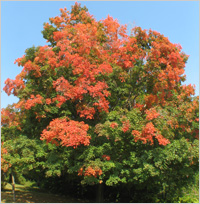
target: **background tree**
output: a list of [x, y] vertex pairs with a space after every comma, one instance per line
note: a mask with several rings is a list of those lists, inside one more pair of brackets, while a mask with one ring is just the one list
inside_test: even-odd
[[[107, 196], [109, 200], [116, 199], [121, 202], [128, 201], [137, 202], [139, 197], [141, 202], [169, 202], [176, 201], [181, 194], [180, 192], [174, 193], [178, 189], [193, 182], [194, 176], [198, 171], [198, 109], [199, 97], [193, 97], [195, 88], [191, 85], [181, 85], [185, 81], [184, 68], [188, 57], [182, 50], [180, 45], [171, 43], [168, 39], [156, 31], [146, 30], [136, 26], [129, 35], [126, 26], [120, 24], [110, 16], [100, 21], [96, 21], [94, 17], [89, 14], [86, 7], [82, 7], [77, 2], [70, 12], [66, 9], [60, 9], [61, 15], [50, 19], [50, 24], [45, 22], [42, 34], [49, 44], [44, 46], [34, 47], [27, 49], [24, 56], [16, 60], [17, 64], [23, 68], [20, 74], [16, 76], [15, 80], [6, 79], [4, 89], [8, 95], [13, 94], [19, 98], [19, 102], [10, 107], [2, 110], [2, 125], [3, 141], [8, 144], [21, 144], [20, 148], [15, 146], [10, 152], [17, 150], [17, 155], [11, 154], [14, 159], [9, 159], [18, 168], [19, 163], [28, 168], [33, 168], [35, 176], [38, 168], [43, 170], [38, 175], [45, 180], [44, 176], [54, 178], [60, 177], [73, 186], [73, 182], [78, 185], [79, 181], [88, 189], [90, 184], [98, 186], [98, 201], [101, 201], [103, 187], [109, 189], [117, 188], [115, 195], [108, 191], [114, 198]], [[24, 162], [21, 158], [18, 164], [16, 160], [19, 154], [27, 156]], [[16, 138], [15, 142], [10, 139], [14, 136]], [[143, 191], [143, 200], [140, 199]]]

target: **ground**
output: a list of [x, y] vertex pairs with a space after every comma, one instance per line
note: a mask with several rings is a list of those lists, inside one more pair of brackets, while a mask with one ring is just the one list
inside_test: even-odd
[[[70, 196], [62, 196], [54, 194], [43, 192], [40, 189], [36, 188], [27, 188], [22, 185], [20, 185], [16, 184], [15, 191], [16, 189], [16, 199], [15, 203], [79, 203], [88, 202], [86, 201], [85, 201], [69, 197]], [[1, 203], [14, 203], [13, 199], [12, 186], [9, 184], [7, 184], [4, 191], [1, 192]]]

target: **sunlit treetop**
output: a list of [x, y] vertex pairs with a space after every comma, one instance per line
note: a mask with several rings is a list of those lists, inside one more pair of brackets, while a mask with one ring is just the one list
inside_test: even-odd
[[[83, 9], [77, 2], [72, 8], [70, 13], [66, 8], [60, 9], [61, 15], [53, 18], [49, 18], [50, 22], [44, 24], [43, 36], [47, 41], [48, 45], [35, 47], [27, 49], [24, 56], [14, 62], [23, 67], [21, 73], [17, 75], [14, 80], [10, 79], [6, 80], [4, 90], [8, 95], [13, 94], [19, 98], [19, 102], [13, 105], [18, 109], [26, 113], [32, 113], [38, 121], [48, 121], [49, 126], [42, 129], [42, 139], [46, 139], [48, 142], [56, 140], [61, 141], [61, 145], [77, 147], [79, 144], [89, 145], [90, 138], [87, 134], [88, 129], [93, 125], [105, 120], [107, 114], [118, 108], [126, 109], [130, 111], [137, 108], [143, 115], [145, 121], [140, 130], [136, 130], [132, 129], [132, 136], [136, 143], [139, 140], [153, 144], [153, 137], [157, 139], [160, 145], [166, 145], [171, 141], [162, 134], [155, 119], [164, 119], [169, 116], [170, 126], [181, 127], [177, 117], [181, 117], [181, 111], [186, 110], [185, 107], [189, 108], [187, 115], [189, 119], [183, 117], [186, 122], [183, 122], [186, 129], [190, 127], [192, 122], [196, 118], [197, 107], [198, 99], [193, 100], [194, 90], [194, 86], [190, 85], [182, 85], [186, 78], [184, 74], [184, 70], [188, 57], [182, 50], [181, 45], [172, 43], [164, 35], [152, 30], [143, 30], [139, 27], [134, 27], [129, 35], [126, 25], [120, 25], [118, 21], [109, 16], [103, 20], [97, 21], [83, 6]], [[128, 120], [122, 122], [122, 131], [125, 133], [132, 128]], [[168, 106], [179, 111], [172, 116], [169, 110]], [[111, 128], [119, 128], [116, 122], [110, 125]], [[12, 115], [4, 109], [5, 115]], [[3, 120], [9, 122], [4, 115]], [[62, 118], [67, 116], [67, 120]], [[61, 130], [63, 125], [65, 129]]]

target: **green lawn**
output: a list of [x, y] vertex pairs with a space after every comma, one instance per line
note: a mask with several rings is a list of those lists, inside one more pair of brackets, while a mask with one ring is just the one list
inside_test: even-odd
[[[85, 201], [69, 197], [70, 196], [62, 196], [54, 194], [43, 192], [38, 188], [27, 188], [22, 185], [16, 184], [15, 191], [16, 189], [16, 203], [79, 203], [88, 202], [86, 201]], [[13, 198], [12, 190], [12, 186], [9, 184], [7, 184], [4, 191], [1, 192], [1, 203], [14, 203]]]

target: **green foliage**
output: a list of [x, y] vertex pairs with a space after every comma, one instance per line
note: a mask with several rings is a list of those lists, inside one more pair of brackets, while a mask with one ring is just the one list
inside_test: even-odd
[[21, 136], [11, 139], [7, 140], [4, 142], [4, 146], [8, 151], [10, 153], [4, 156], [6, 161], [7, 161], [11, 164], [13, 169], [15, 169], [15, 171], [19, 172], [22, 174], [29, 174], [29, 172], [33, 169], [37, 168], [40, 166], [40, 162], [46, 157], [46, 154], [43, 148], [42, 142], [27, 138], [26, 136], [20, 135]]

